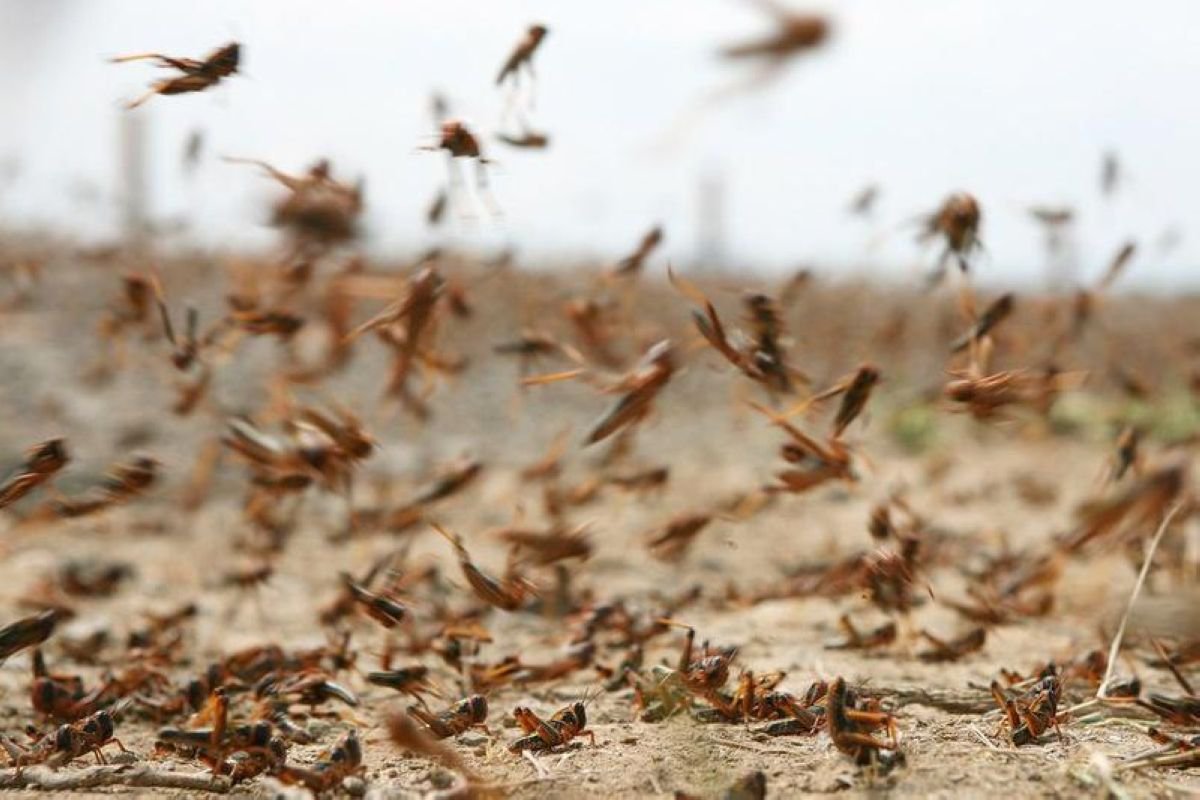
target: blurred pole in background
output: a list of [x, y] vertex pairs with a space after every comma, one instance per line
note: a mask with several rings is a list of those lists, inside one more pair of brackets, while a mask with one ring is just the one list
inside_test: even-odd
[[1062, 225], [1048, 228], [1046, 235], [1046, 288], [1052, 292], [1071, 291], [1079, 287], [1079, 250], [1074, 233], [1074, 222], [1068, 222]]
[[697, 238], [696, 253], [697, 269], [704, 271], [722, 271], [726, 265], [725, 216], [725, 181], [722, 173], [718, 171], [709, 171], [701, 176], [698, 186], [697, 209]]
[[122, 213], [123, 233], [128, 244], [135, 247], [144, 245], [149, 232], [148, 219], [147, 163], [147, 119], [144, 111], [123, 111], [119, 115], [119, 155], [118, 159], [119, 169], [118, 181]]

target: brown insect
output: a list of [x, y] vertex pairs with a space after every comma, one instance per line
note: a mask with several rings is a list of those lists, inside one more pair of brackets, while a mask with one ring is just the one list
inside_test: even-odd
[[803, 493], [831, 480], [853, 481], [857, 479], [852, 468], [852, 460], [850, 451], [845, 444], [836, 439], [831, 439], [822, 444], [788, 422], [786, 418], [763, 406], [749, 401], [750, 406], [766, 416], [777, 426], [782, 428], [789, 436], [789, 441], [780, 447], [783, 459], [794, 466], [776, 473], [778, 483], [765, 487], [768, 492], [780, 492]]
[[693, 323], [707, 343], [747, 377], [766, 386], [770, 392], [791, 393], [794, 377], [806, 383], [808, 378], [786, 362], [780, 339], [783, 333], [780, 311], [776, 303], [768, 296], [760, 293], [750, 293], [744, 298], [754, 336], [740, 347], [734, 345], [712, 303], [697, 286], [675, 275], [672, 269], [668, 266], [668, 276], [673, 285], [684, 295], [703, 308], [703, 312], [693, 311]]
[[496, 140], [514, 148], [539, 150], [548, 148], [550, 141], [548, 134], [531, 130], [527, 130], [517, 136], [503, 133], [496, 134]]
[[572, 558], [586, 560], [591, 556], [593, 548], [586, 532], [590, 524], [585, 523], [570, 530], [554, 527], [544, 532], [517, 528], [509, 528], [498, 531], [495, 535], [512, 546], [525, 561], [540, 566], [547, 566]]
[[996, 681], [992, 681], [990, 688], [992, 695], [1004, 714], [1011, 740], [1015, 746], [1034, 743], [1052, 726], [1062, 735], [1058, 728], [1057, 709], [1062, 689], [1060, 680], [1055, 674], [1048, 674], [1025, 693], [1014, 699], [1009, 697]]
[[0, 509], [16, 502], [49, 480], [68, 463], [69, 459], [64, 439], [54, 438], [38, 444], [28, 450], [22, 463], [15, 471], [0, 484]]
[[506, 611], [514, 611], [521, 607], [533, 589], [533, 585], [515, 572], [515, 563], [511, 558], [504, 579], [498, 580], [486, 574], [474, 564], [462, 542], [461, 537], [450, 532], [435, 522], [431, 525], [454, 546], [463, 574], [476, 596], [487, 604]]
[[1001, 322], [1011, 314], [1014, 306], [1014, 295], [1006, 292], [990, 304], [971, 327], [951, 345], [951, 352], [955, 353], [962, 352], [979, 340], [986, 336]]
[[665, 622], [686, 628], [686, 634], [676, 669], [688, 691], [702, 698], [718, 709], [724, 708], [729, 704], [721, 694], [721, 690], [728, 681], [730, 666], [737, 653], [737, 647], [717, 648], [710, 648], [707, 642], [702, 645], [700, 657], [694, 658], [695, 629], [680, 623], [664, 620]]
[[462, 177], [455, 163], [456, 159], [464, 158], [475, 162], [476, 190], [490, 210], [495, 214], [498, 210], [488, 191], [487, 167], [491, 162], [484, 154], [479, 140], [463, 121], [450, 119], [442, 122], [437, 144], [421, 146], [421, 149], [435, 151], [443, 150], [447, 153], [450, 195], [454, 195], [456, 188], [462, 184]]
[[580, 344], [587, 353], [595, 362], [610, 368], [615, 368], [620, 364], [620, 360], [612, 350], [611, 344], [614, 333], [615, 323], [612, 317], [612, 304], [589, 298], [580, 297], [567, 301], [563, 307], [563, 313], [574, 329]]
[[613, 275], [635, 275], [640, 273], [646, 260], [661, 244], [665, 235], [663, 227], [659, 225], [655, 225], [642, 237], [634, 251], [629, 255], [621, 259], [613, 269]]
[[424, 416], [423, 406], [411, 393], [408, 383], [409, 373], [418, 359], [428, 365], [438, 363], [425, 341], [433, 328], [435, 307], [445, 288], [445, 280], [435, 267], [424, 267], [412, 278], [404, 295], [349, 333], [343, 341], [349, 342], [372, 330], [388, 330], [399, 325], [398, 331], [385, 340], [394, 345], [396, 356], [388, 386], [389, 393], [398, 396], [419, 416]]
[[846, 386], [841, 403], [835, 416], [832, 435], [833, 440], [839, 438], [845, 430], [861, 413], [870, 397], [873, 389], [880, 379], [880, 374], [878, 369], [871, 365], [864, 365], [857, 370]]
[[126, 105], [126, 109], [134, 109], [155, 95], [171, 95], [202, 91], [218, 83], [223, 79], [237, 72], [241, 55], [241, 44], [232, 42], [213, 51], [202, 60], [172, 57], [157, 53], [148, 53], [122, 56], [111, 59], [111, 63], [123, 63], [141, 60], [151, 60], [156, 62], [156, 66], [176, 69], [184, 74], [155, 82], [147, 93]]
[[484, 467], [483, 462], [473, 459], [461, 459], [444, 468], [433, 480], [418, 490], [412, 498], [389, 513], [385, 525], [393, 531], [399, 531], [414, 524], [422, 519], [426, 509], [433, 504], [456, 494], [471, 484], [481, 473]]
[[777, 28], [774, 33], [763, 37], [723, 48], [720, 55], [728, 59], [764, 59], [772, 66], [777, 68], [789, 59], [822, 44], [829, 35], [830, 25], [824, 17], [793, 12], [771, 0], [758, 0], [757, 4], [770, 13], [775, 19]]
[[848, 615], [844, 614], [839, 619], [839, 627], [845, 632], [845, 639], [839, 642], [827, 644], [825, 649], [846, 649], [869, 650], [887, 646], [893, 643], [897, 637], [897, 624], [893, 621], [886, 622], [874, 629], [866, 632], [860, 632]]
[[366, 677], [367, 682], [373, 685], [385, 687], [403, 693], [418, 697], [424, 693], [434, 691], [428, 679], [429, 668], [420, 665], [398, 669], [369, 672]]
[[668, 340], [663, 340], [652, 346], [633, 369], [618, 382], [606, 388], [608, 393], [623, 393], [617, 403], [593, 425], [585, 438], [585, 445], [597, 443], [622, 430], [639, 423], [649, 415], [656, 397], [673, 375], [675, 369], [673, 348]]
[[72, 518], [89, 515], [129, 501], [143, 493], [157, 481], [159, 461], [147, 456], [136, 456], [129, 461], [112, 465], [99, 486], [78, 497], [51, 501], [47, 507], [57, 517]]
[[212, 768], [214, 774], [229, 776], [231, 782], [235, 785], [264, 773], [274, 772], [284, 766], [287, 755], [287, 746], [283, 738], [273, 735], [271, 725], [265, 721], [246, 725], [216, 725], [212, 727], [183, 730], [175, 728], [164, 728], [159, 731], [155, 743], [156, 751], [192, 753]]
[[488, 702], [484, 696], [476, 694], [463, 699], [445, 711], [435, 714], [419, 706], [409, 706], [407, 713], [427, 726], [428, 730], [439, 740], [459, 735], [474, 727], [478, 727], [487, 731]]
[[670, 478], [670, 467], [663, 466], [659, 467], [651, 467], [638, 471], [622, 475], [621, 474], [609, 476], [605, 481], [609, 484], [627, 491], [642, 492], [660, 489], [666, 486]]
[[463, 759], [455, 748], [440, 741], [432, 736], [409, 716], [403, 713], [393, 713], [385, 720], [390, 740], [402, 751], [425, 757], [461, 774], [465, 779], [467, 784], [465, 793], [467, 796], [484, 798], [492, 796], [492, 789], [484, 787], [475, 787], [481, 782], [479, 778]]
[[301, 785], [318, 795], [338, 788], [346, 778], [364, 772], [361, 744], [356, 732], [351, 729], [334, 748], [318, 760], [316, 764], [310, 767], [300, 767], [292, 765], [281, 765], [274, 774], [283, 783], [289, 785]]
[[255, 687], [255, 696], [261, 699], [269, 699], [272, 703], [284, 708], [297, 704], [307, 705], [311, 708], [331, 700], [337, 700], [350, 707], [356, 707], [359, 703], [357, 696], [348, 688], [332, 680], [328, 674], [319, 668], [307, 668], [296, 672], [270, 673], [262, 678]]
[[425, 215], [425, 219], [427, 224], [432, 227], [436, 227], [442, 222], [448, 205], [449, 193], [443, 188], [438, 190], [426, 208]]
[[706, 513], [685, 512], [675, 517], [660, 529], [656, 529], [647, 539], [647, 545], [654, 557], [667, 562], [674, 562], [680, 560], [689, 548], [697, 536], [713, 519], [714, 515]]
[[523, 66], [532, 78], [534, 74], [532, 60], [534, 54], [549, 31], [544, 25], [538, 24], [529, 25], [526, 33], [514, 48], [504, 63], [496, 78], [496, 85], [502, 84], [506, 78], [511, 77], [514, 83], [519, 82], [520, 70]]
[[1145, 700], [1138, 699], [1137, 704], [1152, 712], [1161, 718], [1173, 724], [1186, 727], [1193, 727], [1200, 723], [1200, 697], [1193, 695], [1174, 697], [1158, 693], [1150, 693]]
[[945, 241], [945, 248], [938, 260], [935, 275], [939, 276], [946, 261], [951, 255], [955, 256], [962, 272], [968, 272], [968, 258], [974, 250], [981, 246], [978, 237], [981, 215], [979, 204], [972, 195], [960, 192], [948, 196], [939, 209], [926, 217], [923, 222], [924, 228], [919, 237], [923, 240], [940, 237]]
[[1179, 496], [1185, 484], [1185, 472], [1180, 465], [1167, 465], [1143, 476], [1113, 497], [1087, 503], [1079, 511], [1080, 525], [1060, 541], [1060, 545], [1067, 553], [1078, 552], [1096, 542], [1137, 535], [1144, 525], [1159, 520], [1175, 498]]
[[1114, 483], [1120, 481], [1132, 468], [1135, 475], [1141, 474], [1141, 460], [1139, 452], [1140, 433], [1135, 426], [1126, 426], [1118, 437], [1109, 480]]
[[548, 720], [544, 720], [528, 708], [519, 706], [514, 709], [513, 715], [517, 723], [528, 735], [518, 739], [509, 746], [510, 753], [553, 751], [566, 745], [575, 737], [586, 736], [595, 746], [595, 737], [593, 731], [587, 730], [586, 697], [584, 701], [576, 702], [558, 711]]
[[53, 768], [61, 767], [88, 753], [93, 753], [99, 763], [107, 763], [101, 749], [110, 744], [116, 744], [123, 752], [127, 752], [122, 743], [114, 737], [115, 725], [113, 713], [108, 710], [103, 710], [76, 722], [60, 726], [52, 733], [38, 736], [30, 747], [23, 747], [7, 737], [0, 735], [0, 744], [8, 754], [18, 773], [27, 765], [44, 764]]
[[373, 592], [359, 585], [350, 575], [343, 573], [341, 577], [345, 589], [366, 614], [386, 628], [390, 629], [396, 626], [409, 615], [408, 608], [397, 600], [391, 597]]
[[978, 627], [955, 639], [947, 641], [922, 630], [920, 635], [933, 645], [931, 649], [918, 653], [918, 657], [923, 661], [936, 663], [956, 661], [968, 654], [976, 652], [982, 648], [986, 641], [986, 628]]
[[358, 233], [358, 221], [364, 206], [362, 180], [352, 185], [332, 178], [332, 164], [326, 159], [319, 159], [302, 175], [290, 175], [261, 160], [235, 157], [224, 157], [227, 163], [247, 164], [259, 167], [270, 177], [287, 189], [288, 193], [273, 207], [273, 224], [290, 232], [296, 239], [294, 257], [306, 253], [319, 254], [330, 246], [353, 239]]
[[[882, 750], [897, 751], [898, 743], [894, 717], [884, 712], [860, 710], [854, 707], [854, 702], [843, 678], [837, 677], [829, 684], [826, 705], [827, 726], [830, 738], [839, 751], [854, 758], [858, 764], [868, 763]], [[882, 740], [874, 737], [871, 732], [880, 728], [886, 729], [890, 739]]]
[[1010, 406], [1023, 406], [1036, 409], [1045, 407], [1060, 393], [1079, 384], [1084, 376], [1079, 373], [1038, 372], [1024, 369], [1014, 369], [983, 375], [970, 371], [951, 371], [952, 378], [943, 389], [944, 397], [979, 420], [993, 419]]

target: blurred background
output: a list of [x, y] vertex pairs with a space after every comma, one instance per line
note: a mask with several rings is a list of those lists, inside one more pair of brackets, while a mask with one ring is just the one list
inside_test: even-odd
[[[492, 1], [220, 0], [198, 3], [1, 0], [0, 16], [0, 221], [7, 228], [45, 227], [87, 240], [117, 236], [130, 165], [122, 163], [122, 137], [140, 136], [145, 214], [176, 243], [255, 249], [277, 240], [266, 222], [275, 187], [249, 167], [223, 163], [221, 155], [263, 158], [293, 173], [327, 155], [342, 178], [366, 178], [368, 250], [399, 256], [439, 244], [488, 251], [512, 246], [535, 267], [624, 255], [655, 222], [666, 226], [665, 255], [677, 263], [776, 272], [809, 265], [828, 275], [858, 271], [907, 281], [927, 270], [937, 253], [916, 245], [912, 220], [960, 188], [977, 195], [984, 209], [982, 283], [1035, 284], [1048, 280], [1045, 229], [1030, 217], [1029, 206], [1072, 207], [1077, 218], [1053, 270], [1060, 284], [1093, 279], [1124, 240], [1139, 241], [1138, 261], [1121, 285], [1165, 289], [1195, 285], [1199, 111], [1191, 99], [1200, 58], [1194, 43], [1200, 7], [1186, 0], [1129, 3], [1076, 0], [846, 0], [797, 6], [830, 16], [835, 26], [827, 46], [793, 60], [776, 82], [705, 104], [715, 91], [744, 79], [747, 67], [719, 59], [718, 48], [771, 31], [772, 19], [754, 2], [731, 0]], [[425, 225], [424, 210], [446, 177], [443, 156], [418, 150], [434, 133], [429, 99], [435, 90], [484, 138], [502, 217], [454, 218], [437, 231]], [[163, 73], [146, 64], [107, 64], [112, 55], [151, 50], [195, 58], [234, 38], [244, 44], [244, 73], [204, 93], [153, 99], [135, 113], [121, 108]], [[551, 29], [535, 60], [538, 78], [531, 124], [552, 137], [547, 151], [519, 152], [494, 141], [506, 100], [494, 74], [527, 25], [536, 20]], [[1101, 160], [1110, 151], [1119, 159], [1120, 181], [1108, 197], [1100, 193]], [[871, 216], [849, 214], [851, 198], [872, 183], [881, 191]], [[191, 176], [181, 166], [187, 140], [202, 131], [201, 162]]]

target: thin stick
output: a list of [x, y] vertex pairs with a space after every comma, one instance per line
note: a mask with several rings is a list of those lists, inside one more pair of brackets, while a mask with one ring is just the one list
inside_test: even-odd
[[530, 751], [526, 750], [522, 752], [523, 757], [533, 766], [539, 779], [544, 779], [550, 775], [549, 771]]
[[51, 791], [67, 791], [112, 786], [124, 786], [142, 788], [198, 790], [224, 794], [229, 791], [230, 784], [227, 778], [204, 773], [180, 773], [156, 770], [147, 766], [107, 765], [78, 770], [52, 770], [46, 767], [34, 766], [25, 768], [19, 775], [14, 772], [0, 775], [0, 789], [32, 788]]
[[1160, 657], [1171, 672], [1186, 694], [1194, 696], [1195, 692], [1189, 682], [1174, 663], [1171, 656], [1160, 642], [1156, 638], [1152, 638], [1151, 642]]
[[706, 737], [706, 741], [719, 745], [766, 755], [796, 755], [798, 751], [793, 751], [776, 748], [766, 748], [753, 746], [726, 739], [714, 737]]
[[968, 728], [985, 746], [994, 751], [999, 751], [1000, 749], [996, 744], [986, 737], [984, 733], [977, 728], [974, 724], [969, 724]]
[[1178, 511], [1183, 507], [1183, 502], [1179, 501], [1165, 515], [1149, 545], [1143, 564], [1132, 593], [1109, 651], [1105, 675], [1097, 690], [1097, 698], [1105, 698], [1105, 692], [1113, 672], [1118, 654], [1133, 607], [1146, 579], [1156, 550], [1165, 532]]

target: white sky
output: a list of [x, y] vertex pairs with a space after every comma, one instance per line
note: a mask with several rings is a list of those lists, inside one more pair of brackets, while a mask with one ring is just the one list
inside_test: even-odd
[[[1144, 243], [1129, 281], [1166, 287], [1195, 282], [1190, 270], [1200, 254], [1200, 107], [1194, 98], [1200, 65], [1200, 5], [1191, 0], [1147, 0], [1136, 5], [1102, 0], [847, 0], [804, 5], [830, 13], [836, 26], [831, 46], [798, 62], [775, 85], [711, 109], [665, 151], [655, 147], [688, 106], [744, 73], [713, 55], [718, 46], [765, 31], [770, 23], [750, 2], [735, 0], [319, 0], [110, 0], [0, 0], [0, 157], [20, 160], [19, 178], [0, 193], [0, 218], [65, 224], [92, 234], [113, 229], [113, 209], [81, 198], [80, 185], [92, 185], [105, 198], [114, 193], [116, 134], [121, 102], [139, 94], [158, 72], [147, 65], [104, 63], [112, 55], [149, 49], [196, 57], [232, 38], [244, 42], [245, 73], [204, 94], [152, 99], [145, 109], [154, 148], [152, 202], [159, 216], [189, 214], [197, 236], [231, 246], [268, 244], [274, 233], [262, 226], [272, 188], [251, 169], [220, 163], [215, 154], [263, 157], [290, 171], [328, 154], [341, 176], [366, 175], [370, 244], [381, 251], [410, 251], [446, 241], [488, 248], [510, 243], [530, 257], [613, 255], [629, 249], [653, 221], [666, 224], [666, 255], [685, 262], [696, 252], [696, 187], [704, 174], [722, 174], [726, 184], [726, 242], [737, 263], [783, 269], [810, 262], [831, 271], [859, 265], [904, 277], [934, 254], [920, 250], [903, 224], [957, 188], [976, 193], [984, 207], [985, 277], [1005, 281], [1037, 276], [1043, 265], [1041, 234], [1023, 212], [1030, 203], [1075, 205], [1080, 214], [1077, 233], [1085, 276], [1097, 274], [1121, 241], [1132, 236]], [[492, 179], [504, 219], [457, 222], [437, 234], [424, 227], [423, 210], [445, 175], [442, 157], [415, 151], [430, 133], [428, 97], [435, 86], [450, 96], [454, 111], [490, 138], [500, 115], [504, 95], [491, 84], [497, 68], [526, 25], [536, 20], [552, 29], [536, 60], [539, 77], [534, 123], [553, 137], [549, 152], [529, 154], [487, 144], [500, 164]], [[1108, 147], [1119, 151], [1129, 178], [1115, 202], [1102, 203], [1098, 190], [1099, 157]], [[199, 179], [189, 184], [180, 173], [180, 150], [195, 126], [206, 130], [206, 159]], [[871, 180], [884, 187], [874, 225], [846, 217], [849, 197]], [[1152, 244], [1171, 225], [1183, 232], [1182, 245], [1163, 257]]]

